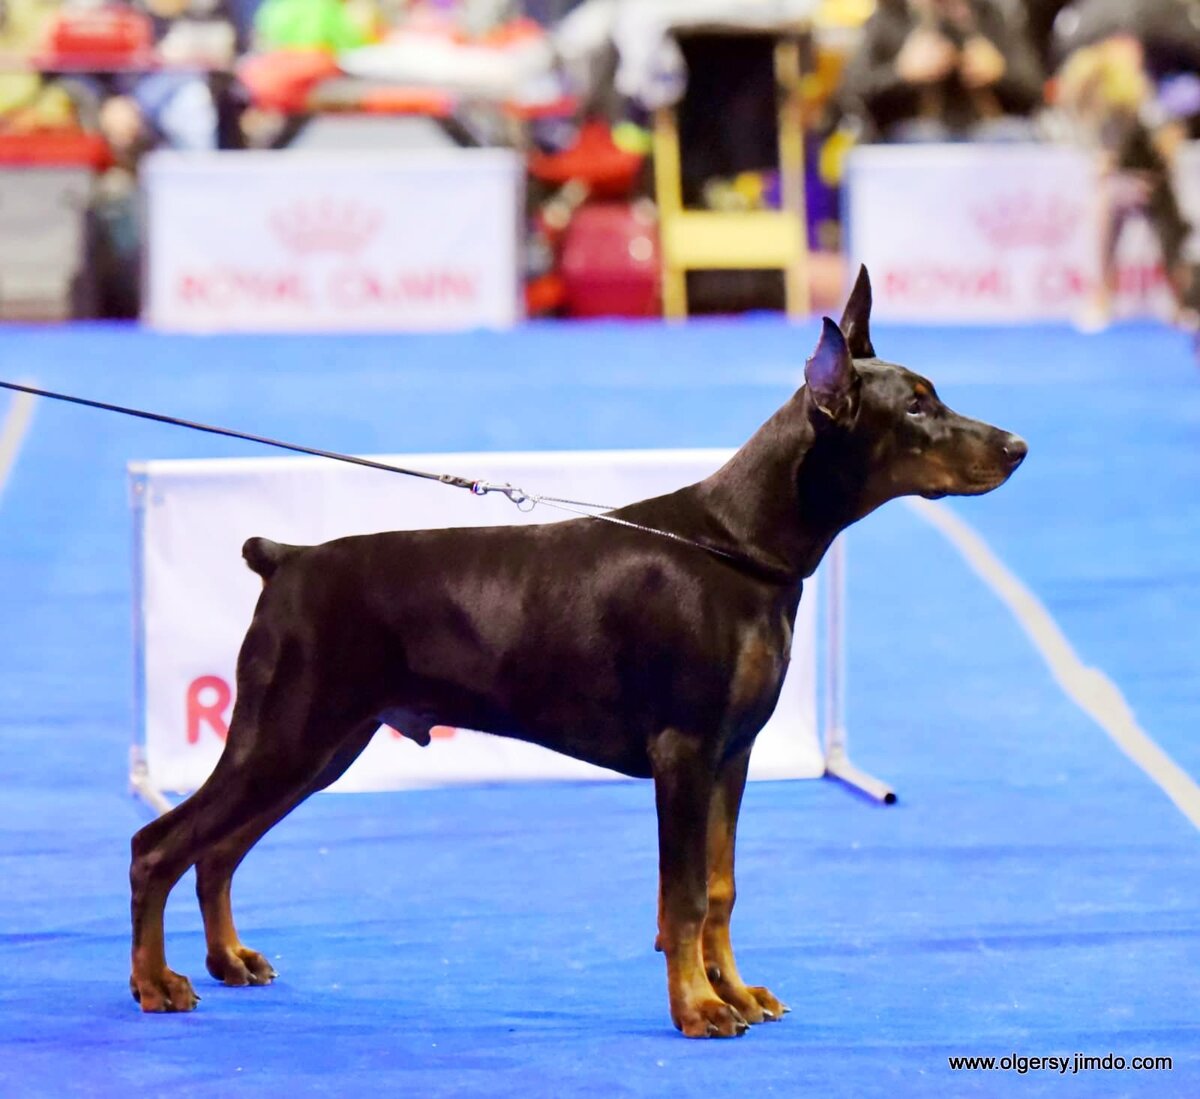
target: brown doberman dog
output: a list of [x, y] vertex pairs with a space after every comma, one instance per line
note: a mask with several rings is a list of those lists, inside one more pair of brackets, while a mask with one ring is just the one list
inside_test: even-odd
[[870, 284], [863, 269], [839, 325], [826, 318], [802, 386], [722, 468], [700, 483], [611, 512], [621, 523], [584, 518], [542, 525], [380, 533], [298, 548], [252, 537], [243, 554], [264, 585], [238, 660], [236, 704], [225, 748], [210, 778], [188, 799], [132, 838], [132, 992], [145, 1012], [191, 1011], [198, 999], [188, 979], [166, 968], [163, 918], [168, 892], [193, 864], [206, 935], [208, 971], [226, 985], [264, 984], [276, 976], [265, 956], [241, 944], [229, 900], [232, 874], [253, 845], [300, 802], [341, 776], [384, 720], [424, 743], [433, 724], [459, 726], [533, 742], [624, 774], [654, 778], [660, 850], [658, 945], [666, 954], [670, 1018], [688, 1037], [731, 1036], [788, 1010], [768, 989], [743, 983], [730, 945], [735, 832], [751, 748], [780, 695], [801, 588], [838, 532], [896, 496], [980, 495], [1002, 485], [1027, 454], [1021, 438], [950, 411], [926, 379], [876, 357], [869, 334]]

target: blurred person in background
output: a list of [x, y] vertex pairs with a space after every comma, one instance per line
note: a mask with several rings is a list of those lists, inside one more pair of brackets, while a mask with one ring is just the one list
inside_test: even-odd
[[1153, 85], [1154, 102], [1150, 108], [1172, 123], [1193, 138], [1200, 138], [1200, 0], [1139, 0], [1135, 5], [1122, 0], [1075, 0], [1064, 5], [1055, 21], [1053, 47], [1056, 58], [1061, 62], [1080, 49], [1116, 37], [1128, 37], [1136, 40], [1141, 48], [1141, 66]]
[[93, 68], [88, 57], [56, 59], [78, 71], [99, 104], [99, 125], [119, 162], [131, 163], [147, 148], [160, 146], [191, 150], [215, 149], [219, 143], [218, 107], [213, 94], [212, 73], [230, 72], [238, 50], [238, 37], [225, 0], [144, 0], [115, 3], [110, 0], [64, 0], [58, 19], [63, 20], [96, 18], [93, 27], [104, 27], [103, 18], [110, 20], [115, 43], [122, 24], [141, 19], [153, 44], [150, 56], [121, 57], [115, 46], [105, 50]]
[[857, 118], [865, 140], [903, 141], [1018, 140], [1032, 137], [1031, 115], [1042, 103], [1043, 70], [1026, 35], [1021, 13], [1004, 9], [990, 0], [881, 0], [865, 25], [858, 48], [848, 63], [839, 100], [843, 111]]
[[1129, 36], [1138, 40], [1143, 49], [1143, 65], [1150, 78], [1157, 81], [1172, 73], [1200, 71], [1200, 0], [1087, 0], [1074, 0], [1061, 6], [1053, 27], [1055, 56], [1061, 61], [1077, 49], [1119, 36]]
[[148, 20], [153, 49], [152, 59], [131, 59], [124, 71], [118, 63], [110, 73], [98, 71], [86, 79], [98, 103], [94, 119], [112, 152], [114, 165], [99, 178], [94, 205], [98, 231], [96, 262], [100, 270], [101, 313], [122, 318], [136, 316], [139, 306], [141, 235], [137, 177], [143, 155], [158, 147], [201, 152], [236, 143], [237, 112], [216, 93], [229, 91], [239, 41], [226, 0], [140, 0], [136, 3], [92, 3], [88, 0], [70, 0], [64, 11], [93, 9]]
[[[1160, 246], [1166, 278], [1176, 304], [1176, 322], [1194, 331], [1200, 326], [1200, 271], [1187, 254], [1193, 228], [1183, 214], [1173, 184], [1173, 159], [1185, 132], [1180, 120], [1163, 105], [1146, 65], [1146, 53], [1139, 39], [1121, 34], [1078, 49], [1067, 58], [1054, 83], [1055, 112], [1048, 118], [1048, 126], [1058, 127], [1058, 136], [1083, 142], [1098, 151], [1104, 204], [1101, 248], [1102, 276], [1084, 322], [1087, 327], [1098, 327], [1110, 318], [1118, 285], [1116, 256], [1121, 233], [1132, 216], [1145, 217]], [[1195, 110], [1200, 103], [1185, 104]]]
[[1021, 0], [1028, 37], [1046, 72], [1053, 71], [1058, 56], [1056, 49], [1054, 27], [1060, 11], [1069, 4], [1071, 0]]

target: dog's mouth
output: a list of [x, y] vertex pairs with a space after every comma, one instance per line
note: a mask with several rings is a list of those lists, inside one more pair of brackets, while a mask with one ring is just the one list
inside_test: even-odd
[[986, 494], [999, 487], [1006, 482], [1012, 471], [995, 469], [974, 469], [969, 471], [952, 485], [929, 490], [919, 494], [924, 498], [930, 500], [938, 500], [948, 496], [970, 496]]
[[937, 483], [921, 495], [928, 499], [938, 499], [947, 495], [972, 496], [989, 493], [1004, 484], [1024, 461], [1028, 452], [1026, 441], [1018, 436], [993, 429], [994, 439], [985, 446], [972, 446], [965, 455], [960, 450], [953, 461], [943, 461], [939, 476], [934, 478]]
[[971, 470], [957, 494], [962, 495], [980, 495], [990, 492], [1004, 484], [1011, 474], [1011, 470], [1004, 470], [995, 469], [991, 470]]

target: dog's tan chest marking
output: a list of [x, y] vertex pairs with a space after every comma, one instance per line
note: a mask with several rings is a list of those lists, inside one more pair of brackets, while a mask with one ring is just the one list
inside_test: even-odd
[[736, 711], [754, 707], [761, 699], [764, 694], [773, 690], [781, 673], [782, 663], [781, 650], [777, 642], [764, 632], [754, 631], [745, 639], [738, 653], [730, 693], [731, 707]]

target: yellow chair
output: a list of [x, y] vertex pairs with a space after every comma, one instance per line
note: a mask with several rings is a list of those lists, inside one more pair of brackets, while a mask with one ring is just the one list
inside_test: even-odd
[[776, 269], [784, 271], [786, 310], [791, 318], [806, 315], [810, 309], [804, 152], [801, 101], [800, 33], [773, 34], [775, 78], [781, 92], [778, 110], [778, 167], [780, 175], [781, 206], [780, 210], [733, 212], [684, 210], [682, 198], [680, 145], [675, 109], [665, 107], [656, 112], [654, 127], [654, 167], [661, 236], [663, 314], [671, 320], [688, 316], [686, 274], [689, 270]]

